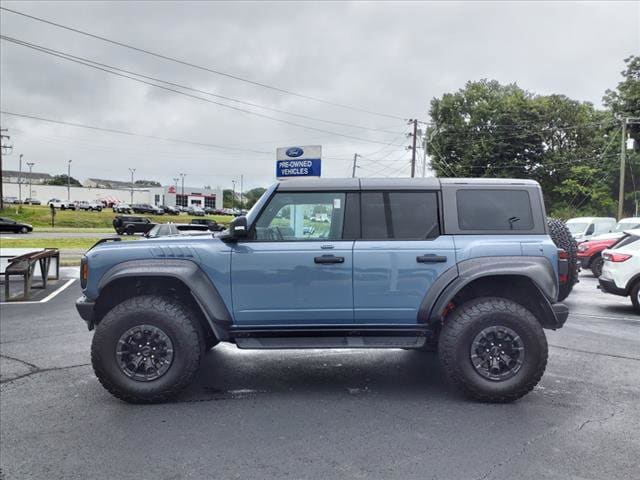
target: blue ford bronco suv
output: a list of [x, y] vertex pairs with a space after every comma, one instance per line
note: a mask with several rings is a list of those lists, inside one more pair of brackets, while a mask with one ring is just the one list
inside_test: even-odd
[[447, 380], [462, 393], [481, 401], [506, 402], [520, 398], [534, 388], [545, 371], [548, 349], [543, 328], [560, 329], [568, 315], [568, 308], [557, 302], [560, 278], [567, 265], [549, 235], [541, 189], [535, 181], [492, 179], [430, 179], [290, 179], [271, 186], [245, 217], [237, 217], [225, 232], [203, 236], [178, 236], [134, 242], [102, 241], [85, 254], [81, 264], [82, 295], [76, 307], [94, 334], [91, 351], [93, 368], [102, 385], [117, 398], [136, 403], [165, 401], [191, 382], [206, 351], [220, 342], [231, 342], [244, 349], [318, 348], [399, 348], [437, 351]]

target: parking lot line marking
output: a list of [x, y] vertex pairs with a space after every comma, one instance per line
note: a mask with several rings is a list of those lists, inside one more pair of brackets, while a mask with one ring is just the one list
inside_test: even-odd
[[592, 318], [603, 319], [626, 320], [630, 320], [636, 322], [640, 322], [640, 319], [636, 318], [629, 317], [623, 316], [614, 316], [598, 315], [579, 313], [571, 313], [570, 311], [570, 316], [579, 316]]
[[46, 297], [38, 301], [11, 302], [0, 302], [0, 305], [27, 305], [45, 303], [49, 301], [55, 297], [71, 285], [77, 279], [73, 278], [70, 279], [63, 285], [56, 290], [52, 292]]

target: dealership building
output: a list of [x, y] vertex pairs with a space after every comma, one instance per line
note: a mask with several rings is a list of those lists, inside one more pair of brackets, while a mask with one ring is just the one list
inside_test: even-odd
[[57, 199], [75, 201], [94, 201], [112, 203], [116, 202], [131, 203], [142, 203], [156, 205], [183, 206], [197, 206], [223, 209], [223, 193], [221, 188], [178, 187], [174, 185], [166, 186], [144, 186], [134, 185], [133, 190], [128, 182], [87, 179], [82, 186], [74, 186], [48, 185], [44, 183], [52, 178], [47, 174], [20, 172], [3, 172], [2, 184], [4, 197], [12, 197], [25, 199], [31, 197], [38, 199], [44, 204], [51, 199]]

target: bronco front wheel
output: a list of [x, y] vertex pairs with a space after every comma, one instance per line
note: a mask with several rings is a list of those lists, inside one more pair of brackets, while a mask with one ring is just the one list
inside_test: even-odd
[[197, 322], [183, 305], [173, 300], [153, 295], [142, 295], [125, 300], [108, 312], [96, 328], [91, 350], [92, 364], [96, 375], [104, 387], [115, 396], [130, 403], [153, 403], [167, 400], [188, 385], [197, 371], [204, 349], [204, 338]]
[[546, 365], [548, 353], [547, 341], [541, 326], [535, 317], [521, 305], [508, 299], [495, 297], [483, 297], [471, 300], [458, 307], [444, 322], [439, 343], [439, 357], [447, 380], [460, 392], [478, 400], [490, 402], [510, 402], [522, 397], [535, 387], [543, 375]]

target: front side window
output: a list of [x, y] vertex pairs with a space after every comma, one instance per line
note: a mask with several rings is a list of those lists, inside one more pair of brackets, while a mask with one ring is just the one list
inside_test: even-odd
[[290, 193], [282, 192], [275, 194], [260, 216], [255, 227], [255, 239], [265, 241], [293, 241], [316, 240], [336, 240], [341, 239], [344, 216], [345, 193]]
[[361, 207], [362, 239], [369, 240], [397, 239], [402, 240], [423, 240], [438, 237], [439, 231], [437, 195], [435, 192], [403, 191], [401, 192], [363, 192], [361, 196]]
[[529, 193], [525, 190], [463, 189], [456, 192], [459, 228], [463, 230], [495, 230], [499, 231], [516, 230], [530, 230], [534, 228]]

